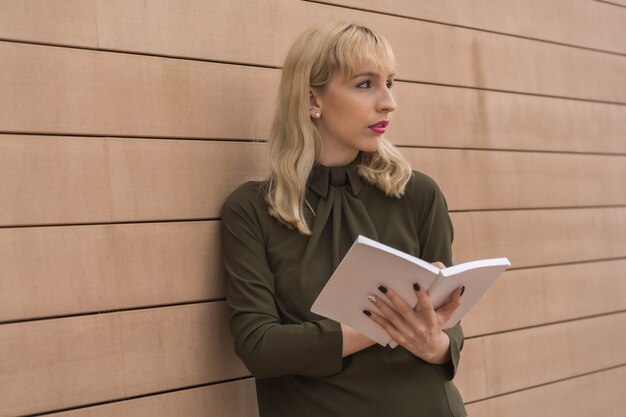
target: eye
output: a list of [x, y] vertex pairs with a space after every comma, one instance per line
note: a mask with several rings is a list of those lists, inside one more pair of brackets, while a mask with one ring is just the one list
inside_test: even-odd
[[367, 88], [371, 88], [371, 82], [372, 81], [368, 80], [357, 85], [357, 88], [362, 88], [366, 89]]
[[388, 89], [392, 89], [394, 84], [393, 80], [388, 80], [386, 84]]

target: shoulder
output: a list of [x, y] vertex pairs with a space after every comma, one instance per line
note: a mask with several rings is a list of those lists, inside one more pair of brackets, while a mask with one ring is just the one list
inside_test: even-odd
[[221, 216], [221, 232], [223, 236], [228, 237], [235, 236], [239, 239], [251, 239], [254, 241], [264, 241], [264, 225], [269, 217], [265, 196], [267, 192], [267, 182], [249, 181], [237, 187], [226, 199], [222, 207]]
[[251, 214], [266, 209], [265, 197], [267, 192], [267, 181], [247, 181], [236, 188], [226, 199], [222, 207], [222, 218], [227, 217], [233, 213], [239, 213], [240, 215], [246, 213]]
[[413, 171], [410, 180], [405, 190], [404, 198], [409, 206], [414, 210], [419, 219], [423, 219], [430, 214], [449, 211], [446, 199], [441, 189], [435, 180], [427, 174], [417, 171]]
[[409, 181], [405, 190], [405, 195], [422, 200], [425, 199], [433, 199], [443, 195], [439, 186], [433, 178], [422, 172], [413, 170]]

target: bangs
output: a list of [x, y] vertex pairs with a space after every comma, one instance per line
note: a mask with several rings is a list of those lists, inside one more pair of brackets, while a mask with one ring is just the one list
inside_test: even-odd
[[365, 27], [347, 23], [344, 28], [333, 36], [325, 49], [321, 51], [321, 55], [314, 65], [311, 72], [311, 85], [321, 87], [325, 85], [333, 75], [339, 74], [350, 79], [363, 70], [381, 70], [389, 74], [394, 75], [396, 68], [396, 61], [391, 47], [385, 38]]
[[351, 78], [364, 69], [374, 70], [379, 69], [390, 74], [395, 74], [396, 64], [392, 49], [384, 38], [378, 36], [374, 33], [365, 28], [358, 32], [366, 32], [363, 35], [357, 32], [357, 36], [351, 36], [340, 40], [337, 45], [336, 52], [338, 65], [336, 71], [342, 75]]

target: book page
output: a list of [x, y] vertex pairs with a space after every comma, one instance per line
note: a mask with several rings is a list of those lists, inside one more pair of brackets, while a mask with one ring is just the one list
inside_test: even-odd
[[[417, 282], [424, 288], [429, 288], [438, 275], [439, 269], [430, 264], [394, 249], [390, 251], [381, 249], [382, 244], [359, 236], [327, 283], [311, 308], [312, 312], [345, 324], [359, 331], [384, 346], [391, 341], [390, 336], [377, 324], [361, 312], [365, 309], [377, 311], [375, 306], [369, 302], [367, 297], [370, 293], [379, 297], [384, 298], [377, 288], [382, 284], [392, 288], [411, 306], [415, 306], [417, 301], [413, 288], [413, 283]], [[428, 265], [428, 269], [418, 265], [407, 257], [417, 259], [421, 262]], [[405, 256], [399, 256], [394, 252], [399, 252]], [[369, 242], [375, 242], [374, 246]]]
[[471, 262], [465, 264], [461, 264], [459, 268], [452, 267], [441, 270], [441, 279], [433, 286], [429, 292], [433, 305], [436, 309], [443, 304], [457, 288], [465, 286], [465, 290], [461, 298], [461, 304], [443, 327], [445, 329], [452, 327], [457, 324], [460, 320], [504, 271], [511, 265], [507, 258], [496, 258], [487, 260]]

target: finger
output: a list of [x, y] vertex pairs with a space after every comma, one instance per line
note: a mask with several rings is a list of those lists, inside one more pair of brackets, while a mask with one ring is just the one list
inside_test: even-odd
[[406, 339], [398, 329], [388, 320], [383, 316], [373, 311], [369, 310], [363, 310], [363, 313], [369, 317], [373, 321], [377, 323], [397, 344], [402, 346], [406, 343]]
[[431, 301], [429, 297], [424, 289], [420, 287], [418, 283], [414, 283], [413, 287], [416, 295], [419, 307], [419, 313], [423, 315], [424, 318], [427, 322], [432, 324], [437, 322], [437, 318]]
[[409, 304], [392, 289], [381, 285], [379, 289], [387, 298], [392, 304], [399, 315], [411, 326], [417, 328], [422, 327], [418, 319], [415, 311], [411, 305]]
[[461, 296], [463, 289], [463, 287], [455, 289], [451, 295], [448, 301], [439, 307], [436, 312], [440, 317], [444, 323], [448, 320], [461, 304]]
[[371, 303], [377, 307], [380, 312], [385, 318], [388, 321], [399, 331], [407, 334], [412, 333], [410, 329], [405, 321], [401, 315], [392, 307], [383, 300], [375, 295], [371, 294], [367, 296]]

